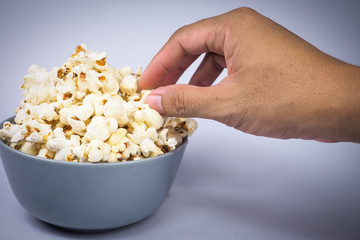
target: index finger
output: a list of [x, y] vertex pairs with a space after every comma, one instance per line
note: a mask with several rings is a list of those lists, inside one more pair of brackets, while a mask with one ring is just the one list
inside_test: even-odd
[[163, 85], [174, 84], [182, 74], [198, 56], [205, 52], [212, 52], [223, 55], [223, 46], [225, 35], [223, 29], [217, 21], [214, 21], [216, 17], [203, 20], [183, 27], [179, 29], [172, 35], [168, 41], [152, 60], [142, 75], [139, 81], [140, 87], [146, 89], [152, 89]]

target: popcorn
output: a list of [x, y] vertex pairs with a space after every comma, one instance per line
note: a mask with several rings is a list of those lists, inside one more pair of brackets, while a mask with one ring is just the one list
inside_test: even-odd
[[161, 128], [164, 122], [163, 118], [162, 117], [158, 112], [153, 109], [148, 108], [146, 109], [142, 109], [134, 113], [134, 120], [139, 123], [141, 123], [143, 122], [150, 127], [155, 127], [153, 128], [157, 129]]
[[48, 158], [48, 155], [47, 155], [49, 152], [49, 150], [45, 148], [41, 148], [38, 153], [37, 156], [45, 158]]
[[110, 137], [111, 133], [111, 131], [110, 131], [105, 117], [101, 116], [94, 116], [91, 121], [86, 128], [86, 133], [84, 137], [87, 140], [99, 139], [100, 140], [105, 141]]
[[182, 143], [182, 138], [180, 134], [177, 134], [174, 128], [165, 128], [160, 131], [159, 136], [157, 143], [159, 145], [167, 146], [167, 147], [170, 151], [175, 149], [177, 145]]
[[77, 118], [73, 117], [71, 117], [67, 119], [67, 121], [71, 127], [71, 128], [73, 131], [75, 133], [79, 135], [83, 136], [86, 129], [86, 124], [82, 121]]
[[121, 91], [126, 94], [131, 95], [132, 95], [136, 92], [138, 88], [137, 79], [135, 76], [131, 75], [128, 75], [122, 79], [120, 86]]
[[64, 133], [62, 128], [56, 128], [54, 131], [54, 138], [47, 141], [46, 146], [47, 149], [56, 153], [54, 157], [54, 159], [59, 160], [72, 160], [71, 158], [75, 157], [72, 151], [72, 148], [76, 147], [80, 145], [80, 137], [77, 135], [71, 135], [70, 139], [67, 139]]
[[98, 79], [103, 83], [102, 90], [105, 93], [112, 94], [116, 94], [119, 90], [119, 84], [116, 78], [111, 75], [104, 74], [106, 75], [99, 76]]
[[132, 70], [130, 66], [127, 66], [123, 68], [120, 68], [118, 71], [122, 77], [125, 77], [131, 74], [132, 72]]
[[86, 150], [88, 153], [88, 161], [91, 162], [98, 162], [102, 160], [106, 161], [109, 160], [110, 156], [110, 150], [111, 150], [109, 145], [98, 139], [94, 139], [89, 143]]
[[133, 126], [134, 128], [133, 133], [128, 133], [127, 136], [131, 141], [137, 144], [139, 144], [144, 140], [148, 138], [154, 140], [156, 139], [158, 134], [157, 133], [156, 129], [152, 127], [148, 128], [144, 123], [139, 125], [138, 124], [134, 124]]
[[103, 109], [104, 103], [103, 99], [104, 100], [108, 101], [107, 100], [102, 98], [104, 97], [100, 94], [90, 94], [85, 97], [83, 101], [83, 104], [87, 104], [88, 103], [92, 105], [94, 109], [96, 117], [97, 116], [101, 116], [103, 113]]
[[25, 125], [12, 125], [10, 122], [6, 121], [3, 125], [3, 129], [0, 130], [0, 137], [4, 140], [12, 142], [18, 142], [24, 139], [25, 135], [27, 132], [28, 131]]
[[36, 155], [37, 151], [35, 144], [36, 143], [26, 142], [21, 146], [20, 151], [21, 151], [28, 154], [32, 155]]
[[162, 151], [156, 146], [154, 142], [149, 139], [144, 139], [140, 144], [140, 149], [144, 157], [149, 157], [151, 153], [153, 155], [151, 156], [156, 156], [162, 154]]
[[198, 128], [195, 120], [183, 118], [164, 118], [146, 103], [146, 98], [152, 91], [140, 89], [138, 85], [138, 80], [141, 75], [142, 69], [138, 67], [136, 73], [132, 73], [131, 67], [127, 66], [123, 68], [115, 69], [107, 63], [107, 54], [103, 52], [89, 51], [84, 43], [75, 48], [75, 53], [60, 67], [55, 67], [49, 73], [45, 69], [35, 65], [30, 66], [22, 87], [24, 97], [16, 111], [15, 123], [5, 122], [0, 130], [0, 138], [14, 148], [25, 153], [49, 159], [64, 161], [97, 163], [102, 162], [114, 162], [136, 160], [160, 155], [173, 150], [183, 143], [185, 137], [190, 136]]
[[41, 103], [40, 105], [30, 106], [27, 109], [28, 112], [29, 110], [29, 114], [27, 115], [31, 115], [33, 118], [45, 121], [49, 121], [56, 120], [60, 117], [58, 115], [55, 111], [55, 108], [53, 104], [49, 103]]
[[116, 119], [119, 124], [124, 124], [128, 123], [129, 119], [123, 105], [124, 100], [118, 95], [114, 95], [116, 96], [112, 97], [108, 100], [106, 102], [103, 109], [104, 116], [108, 118], [111, 117], [115, 119]]
[[108, 142], [110, 142], [108, 143], [114, 146], [120, 143], [125, 137], [127, 133], [127, 130], [123, 128], [119, 128], [114, 132], [112, 133], [110, 137]]
[[24, 90], [23, 96], [24, 95], [26, 101], [35, 105], [42, 103], [49, 99], [53, 98], [56, 93], [54, 87], [54, 82], [50, 81], [50, 75], [45, 69], [40, 67], [36, 65], [32, 65], [28, 70], [29, 74], [24, 77], [24, 84], [22, 87]]

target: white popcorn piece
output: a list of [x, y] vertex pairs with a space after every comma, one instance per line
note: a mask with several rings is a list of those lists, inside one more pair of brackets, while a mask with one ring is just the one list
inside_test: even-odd
[[30, 87], [26, 93], [25, 98], [27, 101], [35, 105], [44, 102], [48, 99], [49, 95], [48, 89], [46, 86], [42, 85], [35, 85], [31, 87]]
[[37, 155], [37, 151], [38, 153], [35, 143], [29, 142], [23, 142], [25, 143], [21, 146], [20, 151], [21, 151], [28, 154], [33, 155]]
[[93, 115], [94, 111], [94, 109], [92, 105], [88, 103], [78, 106], [74, 106], [66, 108], [62, 108], [59, 112], [60, 116], [60, 122], [65, 125], [70, 125], [73, 131], [74, 132], [82, 136], [83, 136], [86, 129], [86, 126], [85, 121], [86, 121]]
[[85, 121], [89, 119], [94, 113], [94, 108], [92, 104], [87, 104], [85, 103], [79, 106], [75, 109], [75, 113], [74, 113], [76, 117], [80, 119], [81, 121]]
[[118, 144], [126, 137], [127, 131], [127, 130], [123, 128], [119, 128], [114, 132], [112, 133], [109, 139], [109, 144], [113, 145], [117, 145]]
[[133, 124], [134, 129], [132, 133], [128, 133], [127, 136], [131, 141], [137, 144], [140, 144], [144, 139], [148, 138], [152, 139], [156, 139], [157, 137], [157, 133], [154, 127], [147, 128], [147, 127], [144, 123], [142, 124]]
[[128, 114], [129, 115], [133, 115], [136, 111], [140, 110], [139, 109], [135, 103], [136, 102], [130, 101], [129, 102], [125, 102], [123, 103], [123, 107]]
[[86, 128], [86, 124], [82, 121], [75, 117], [69, 117], [67, 120], [67, 121], [71, 127], [72, 131], [77, 134], [81, 136], [83, 136], [85, 132]]
[[49, 103], [42, 103], [39, 105], [31, 106], [28, 110], [30, 115], [34, 118], [40, 120], [44, 120], [49, 121], [56, 120], [60, 117], [59, 116], [55, 111], [54, 105]]
[[67, 144], [67, 140], [64, 136], [64, 138], [57, 138], [48, 140], [48, 141], [46, 145], [47, 148], [52, 151], [57, 152], [62, 149], [66, 148]]
[[151, 153], [152, 155], [150, 156], [157, 156], [163, 153], [155, 144], [154, 142], [147, 138], [142, 141], [139, 146], [142, 153], [144, 157], [149, 157]]
[[60, 109], [59, 114], [59, 119], [61, 123], [65, 125], [69, 125], [68, 118], [70, 118], [71, 117], [73, 113], [73, 109], [69, 107], [68, 108], [64, 108]]
[[186, 129], [186, 134], [187, 136], [191, 136], [195, 130], [196, 130], [198, 126], [196, 121], [192, 119], [187, 119], [183, 120], [185, 123], [186, 128], [185, 131]]
[[116, 119], [111, 117], [109, 118], [107, 118], [107, 125], [110, 132], [111, 133], [115, 132], [118, 128], [118, 123]]
[[49, 125], [40, 123], [40, 122], [33, 120], [31, 120], [22, 125], [12, 124], [9, 122], [5, 122], [3, 127], [4, 128], [0, 130], [0, 136], [1, 138], [11, 142], [17, 142], [21, 141], [25, 139], [30, 142], [41, 142], [47, 140], [47, 139], [52, 133], [51, 128]]
[[57, 102], [61, 104], [66, 107], [66, 106], [70, 106], [75, 98], [76, 86], [74, 81], [70, 79], [65, 80], [67, 81], [63, 81], [63, 83], [57, 83], [56, 88], [58, 92], [56, 96], [57, 98]]
[[144, 103], [145, 104], [146, 99], [150, 94], [152, 91], [150, 90], [141, 90], [140, 97], [141, 95], [141, 99], [139, 101], [140, 103]]
[[120, 88], [121, 92], [126, 93], [124, 94], [132, 95], [136, 92], [138, 88], [137, 79], [136, 77], [130, 74], [123, 78], [120, 84]]
[[24, 140], [26, 137], [27, 131], [28, 133], [28, 128], [24, 125], [16, 125], [16, 127], [13, 127], [10, 131], [10, 136], [12, 136], [10, 140], [12, 142], [18, 142]]
[[87, 103], [92, 105], [94, 109], [94, 112], [96, 116], [100, 116], [103, 115], [103, 111], [104, 105], [105, 104], [107, 100], [103, 98], [104, 97], [100, 94], [90, 94], [85, 97], [83, 101], [83, 104], [87, 104]]
[[118, 122], [120, 124], [126, 124], [129, 120], [129, 119], [125, 110], [123, 106], [123, 101], [120, 96], [116, 95], [119, 97], [113, 97], [111, 98], [107, 101], [106, 102], [103, 109], [104, 116], [108, 118], [110, 117], [115, 118]]
[[96, 70], [101, 71], [105, 70], [107, 66], [106, 65], [106, 60], [107, 56], [106, 52], [92, 52], [89, 54], [93, 56], [90, 57], [95, 60], [93, 62], [94, 65], [93, 65]]
[[32, 132], [28, 137], [27, 136], [25, 140], [28, 142], [34, 142], [32, 143], [41, 142], [43, 140], [42, 136], [36, 131]]
[[71, 139], [66, 139], [65, 135], [62, 128], [56, 128], [53, 133], [54, 133], [54, 138], [47, 141], [46, 146], [46, 148], [54, 152], [55, 152], [54, 160], [55, 159], [56, 160], [71, 161], [74, 156], [72, 149], [80, 145], [80, 137], [77, 135], [73, 135], [69, 138]]
[[83, 125], [85, 123], [77, 123], [79, 122], [83, 122], [89, 119], [94, 113], [94, 108], [92, 104], [86, 103], [85, 104], [78, 106], [73, 106], [65, 108], [62, 108], [59, 112], [60, 117], [59, 115], [60, 122], [66, 125], [71, 125], [73, 128], [73, 126], [70, 122], [70, 121], [75, 124], [79, 124]]
[[182, 118], [169, 118], [165, 121], [164, 125], [173, 127], [182, 137], [189, 136], [191, 136], [193, 132], [197, 129], [197, 125], [196, 121], [192, 119]]
[[87, 158], [88, 158], [86, 151], [86, 144], [81, 144], [73, 147], [72, 152], [76, 157], [78, 162], [87, 162]]
[[120, 69], [119, 68], [119, 72], [123, 78], [131, 74], [132, 72], [132, 68], [130, 66], [126, 66], [124, 67]]
[[94, 162], [105, 161], [109, 160], [110, 156], [110, 152], [111, 150], [109, 145], [98, 139], [93, 139], [95, 140], [91, 140], [87, 147], [86, 152], [88, 152], [88, 161], [90, 162]]
[[98, 162], [102, 160], [103, 158], [103, 153], [101, 149], [104, 143], [101, 141], [97, 139], [95, 139], [91, 141], [86, 150], [88, 153], [88, 161], [91, 162]]
[[15, 134], [17, 133], [19, 134], [20, 132], [20, 136], [24, 136], [25, 135], [27, 131], [25, 127], [21, 125], [19, 125], [13, 124], [8, 121], [5, 121], [1, 130], [0, 128], [0, 138], [6, 140], [6, 141], [17, 142], [23, 139], [25, 137], [21, 137], [19, 140], [19, 137], [15, 138]]
[[[127, 159], [132, 158], [130, 157], [134, 157], [138, 155], [139, 155], [140, 151], [139, 146], [140, 145], [136, 144], [129, 139], [125, 138], [124, 144], [125, 148], [122, 152], [122, 158]], [[120, 147], [119, 149], [121, 149]]]
[[88, 91], [91, 93], [96, 93], [101, 94], [101, 92], [99, 89], [103, 84], [99, 81], [98, 80], [98, 74], [96, 71], [92, 70], [87, 70], [80, 68], [81, 69], [75, 72], [79, 72], [77, 73], [76, 73], [78, 81], [77, 82], [79, 91], [85, 93]]
[[32, 65], [29, 69], [29, 74], [24, 77], [24, 84], [22, 87], [24, 90], [23, 94], [26, 101], [32, 104], [36, 105], [46, 101], [53, 97], [54, 91], [54, 83], [50, 79], [50, 75], [45, 69], [40, 67], [36, 65]]
[[167, 127], [169, 128], [165, 128], [160, 131], [158, 140], [157, 144], [166, 146], [171, 150], [177, 149], [175, 148], [182, 143], [182, 138], [180, 134], [177, 134], [173, 127]]
[[156, 129], [158, 129], [162, 127], [164, 122], [164, 120], [162, 116], [156, 111], [154, 109], [146, 108], [147, 109], [142, 109], [136, 112], [135, 111], [134, 118], [137, 123], [142, 123], [142, 122], [146, 123], [149, 127], [153, 127]]
[[107, 63], [107, 54], [103, 52], [89, 51], [84, 43], [75, 48], [75, 52], [62, 66], [53, 68], [50, 72], [36, 65], [29, 66], [28, 73], [24, 78], [23, 93], [24, 97], [16, 110], [15, 124], [6, 121], [0, 131], [0, 138], [12, 147], [29, 154], [36, 155], [40, 157], [64, 161], [85, 162], [113, 162], [135, 160], [156, 156], [175, 149], [182, 143], [184, 138], [191, 135], [198, 126], [194, 120], [183, 118], [169, 118], [165, 119], [156, 111], [150, 108], [145, 100], [152, 91], [139, 89], [138, 81], [143, 70], [138, 66], [136, 73], [132, 73], [131, 66], [127, 66], [116, 70]]
[[103, 83], [102, 90], [105, 93], [112, 94], [110, 95], [117, 94], [119, 90], [119, 85], [118, 81], [115, 77], [115, 76], [108, 74], [104, 74], [98, 77], [98, 79]]
[[142, 72], [142, 67], [139, 65], [137, 69], [137, 73], [136, 76], [141, 76]]
[[89, 140], [98, 139], [104, 141], [105, 141], [110, 137], [111, 133], [111, 132], [108, 127], [107, 122], [105, 117], [99, 116], [94, 116], [91, 121], [87, 126], [85, 136], [84, 134], [85, 139]]
[[118, 161], [115, 153], [111, 152], [109, 157], [108, 162], [113, 163], [113, 162], [117, 162]]
[[47, 158], [47, 155], [49, 151], [47, 150], [49, 149], [43, 148], [41, 149], [40, 149], [37, 155], [39, 157]]
[[88, 50], [86, 44], [80, 44], [77, 48], [76, 46], [75, 53], [67, 60], [70, 62], [74, 64], [86, 63], [85, 62], [87, 61], [87, 54]]
[[27, 111], [30, 109], [19, 109], [17, 112], [16, 116], [15, 117], [14, 122], [17, 124], [22, 124], [26, 122], [31, 120], [32, 118], [31, 114], [30, 116], [30, 111]]

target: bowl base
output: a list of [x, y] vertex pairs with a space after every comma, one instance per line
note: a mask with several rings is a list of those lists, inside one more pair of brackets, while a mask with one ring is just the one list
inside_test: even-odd
[[59, 226], [51, 224], [49, 224], [59, 229], [71, 232], [82, 233], [100, 233], [113, 231], [121, 228], [124, 227], [128, 226], [128, 225], [120, 227], [111, 228], [99, 229], [94, 230], [88, 229], [83, 229], [71, 228]]
[[77, 233], [99, 233], [115, 231], [121, 229], [129, 227], [138, 223], [146, 219], [148, 217], [146, 217], [135, 222], [120, 226], [116, 227], [107, 228], [95, 229], [90, 229], [74, 228], [62, 226], [50, 223], [33, 216], [36, 219], [52, 227], [63, 231], [67, 231]]

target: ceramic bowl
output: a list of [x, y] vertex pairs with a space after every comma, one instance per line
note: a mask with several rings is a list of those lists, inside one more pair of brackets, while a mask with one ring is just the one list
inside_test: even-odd
[[[155, 212], [163, 202], [167, 195], [175, 178], [187, 144], [187, 140], [175, 150], [159, 156], [140, 160], [114, 163], [79, 163], [60, 161], [42, 158], [23, 153], [10, 147], [0, 140], [0, 154], [7, 177], [16, 198], [23, 208], [37, 218], [51, 224], [64, 228], [82, 231], [98, 231], [121, 227], [138, 221], [145, 218]], [[6, 120], [13, 121], [13, 117]]]

